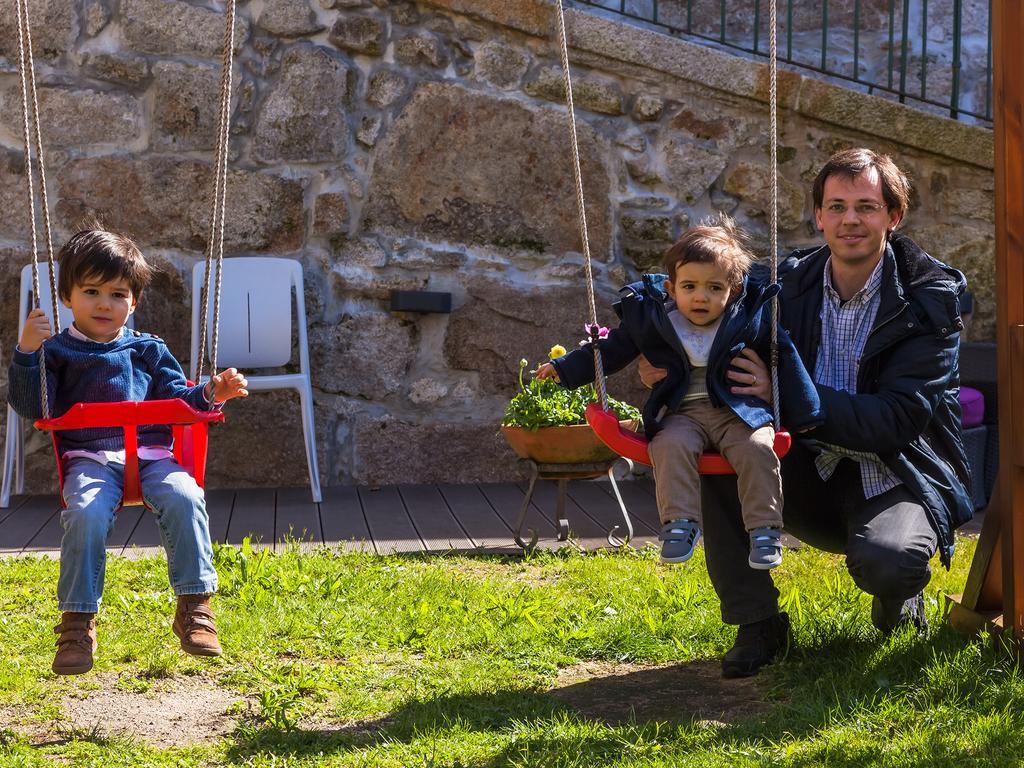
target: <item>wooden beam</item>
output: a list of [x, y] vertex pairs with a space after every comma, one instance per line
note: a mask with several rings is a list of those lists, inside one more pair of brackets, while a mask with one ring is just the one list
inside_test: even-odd
[[1003, 625], [1019, 643], [1024, 637], [1024, 465], [1024, 346], [1024, 163], [1024, 128], [1022, 121], [1024, 98], [1024, 10], [1018, 0], [995, 0], [993, 4], [994, 94], [996, 229], [997, 330], [999, 377], [1000, 451], [1000, 530], [1002, 542], [1002, 595]]

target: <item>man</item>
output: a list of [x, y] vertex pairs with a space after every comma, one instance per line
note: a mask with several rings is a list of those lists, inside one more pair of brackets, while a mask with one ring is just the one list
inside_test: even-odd
[[[894, 233], [907, 211], [910, 183], [891, 159], [863, 148], [837, 152], [820, 171], [813, 188], [815, 219], [827, 245], [797, 252], [785, 263], [779, 315], [816, 382], [826, 423], [799, 435], [782, 463], [785, 529], [809, 545], [844, 555], [854, 583], [873, 596], [871, 620], [885, 634], [904, 624], [926, 626], [922, 591], [930, 579], [929, 559], [937, 551], [947, 568], [954, 548], [954, 530], [973, 516], [960, 425], [958, 357], [960, 322], [958, 300], [966, 285], [963, 274], [931, 258], [908, 238]], [[769, 573], [744, 567], [749, 543], [742, 525], [734, 478], [707, 476], [702, 483], [707, 565], [726, 623], [740, 624], [735, 643], [722, 660], [724, 677], [750, 676], [774, 659], [787, 643], [790, 626]], [[737, 357], [730, 375], [738, 390], [768, 399], [768, 369], [761, 360]], [[641, 376], [648, 385], [660, 377], [657, 369], [641, 366]]]

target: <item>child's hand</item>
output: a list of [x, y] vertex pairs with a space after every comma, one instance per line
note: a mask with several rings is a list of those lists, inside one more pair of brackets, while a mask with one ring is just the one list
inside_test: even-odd
[[535, 378], [542, 379], [553, 378], [556, 382], [560, 383], [560, 379], [554, 366], [550, 363], [545, 363], [538, 367], [535, 373]]
[[244, 376], [234, 368], [228, 368], [212, 378], [207, 384], [206, 392], [208, 400], [212, 399], [209, 396], [212, 387], [213, 396], [212, 401], [218, 403], [222, 403], [234, 398], [248, 396], [247, 381]]
[[41, 347], [44, 341], [52, 336], [52, 332], [49, 319], [42, 309], [33, 309], [29, 314], [24, 324], [18, 344], [18, 348], [24, 353], [33, 353]]

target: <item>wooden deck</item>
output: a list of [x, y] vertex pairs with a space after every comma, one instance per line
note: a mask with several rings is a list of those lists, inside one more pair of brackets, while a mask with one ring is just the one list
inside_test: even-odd
[[[520, 551], [512, 535], [525, 492], [526, 484], [480, 484], [472, 485], [406, 485], [379, 487], [327, 487], [321, 504], [311, 502], [309, 488], [209, 490], [207, 496], [211, 535], [215, 541], [239, 545], [246, 536], [263, 547], [314, 547], [326, 545], [381, 554], [417, 552], [444, 552], [507, 553]], [[24, 496], [13, 498], [9, 509], [0, 509], [0, 556], [59, 554], [62, 533], [57, 496]], [[623, 521], [609, 481], [570, 481], [566, 508], [573, 543], [588, 549], [607, 546], [606, 531]], [[154, 517], [139, 506], [120, 511], [108, 543], [108, 552], [130, 556], [148, 555], [163, 551]], [[635, 530], [634, 547], [656, 541], [658, 523], [652, 482], [646, 478], [618, 482]], [[539, 480], [525, 527], [535, 527], [541, 535], [537, 547], [550, 549], [567, 545], [555, 539], [556, 482]]]

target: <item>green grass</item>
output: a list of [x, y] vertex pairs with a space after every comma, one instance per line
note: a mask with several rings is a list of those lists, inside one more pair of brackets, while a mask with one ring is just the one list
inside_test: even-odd
[[[47, 559], [0, 560], [0, 634], [0, 765], [205, 766], [721, 766], [926, 766], [1017, 765], [1024, 750], [1023, 678], [1009, 658], [993, 651], [985, 640], [967, 642], [943, 623], [941, 593], [961, 591], [974, 544], [967, 540], [958, 551], [951, 574], [938, 568], [926, 594], [933, 631], [926, 637], [906, 632], [884, 640], [869, 626], [869, 599], [854, 587], [838, 558], [810, 550], [789, 553], [776, 578], [794, 625], [795, 643], [788, 656], [757, 679], [763, 710], [754, 718], [725, 724], [694, 718], [683, 704], [658, 716], [607, 724], [550, 695], [560, 669], [585, 661], [603, 663], [616, 674], [651, 677], [643, 666], [668, 663], [703, 665], [718, 658], [731, 643], [735, 630], [723, 626], [700, 554], [685, 567], [661, 567], [653, 551], [617, 554], [548, 553], [525, 559], [341, 555], [332, 552], [268, 554], [226, 547], [216, 550], [222, 590], [215, 603], [226, 656], [210, 661], [180, 654], [168, 629], [174, 608], [163, 560], [111, 559], [100, 625], [100, 646], [95, 673], [78, 678], [55, 678], [50, 672], [57, 564]], [[225, 739], [187, 748], [157, 749], [141, 740], [59, 728], [64, 696], [87, 693], [103, 673], [118, 673], [117, 689], [139, 693], [189, 675], [246, 696], [237, 728]], [[34, 744], [21, 733], [36, 729], [64, 735]], [[582, 695], [609, 698], [609, 689], [576, 682]]]

